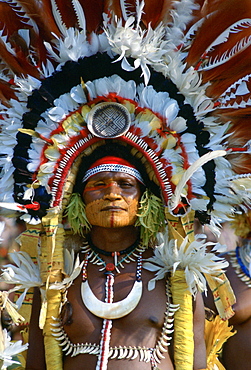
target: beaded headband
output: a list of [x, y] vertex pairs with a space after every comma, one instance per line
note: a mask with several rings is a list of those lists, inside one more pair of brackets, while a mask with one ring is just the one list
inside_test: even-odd
[[110, 171], [113, 172], [121, 172], [126, 173], [134, 177], [144, 185], [144, 181], [140, 173], [133, 164], [132, 164], [127, 160], [123, 158], [116, 156], [109, 156], [107, 155], [103, 157], [98, 159], [89, 167], [84, 176], [82, 182], [86, 182], [90, 177], [100, 172]]
[[[138, 181], [144, 184], [143, 178], [142, 177], [137, 169], [131, 166], [125, 165], [126, 164], [116, 163], [111, 163], [110, 160], [113, 160], [109, 157], [105, 157], [105, 159], [104, 157], [101, 164], [100, 162], [102, 161], [98, 161], [99, 164], [95, 163], [86, 173], [82, 181], [82, 182], [86, 182], [89, 178], [98, 173], [103, 172], [109, 171], [110, 172], [122, 172], [130, 175], [135, 177]], [[126, 161], [121, 160], [121, 161], [130, 164]], [[117, 162], [117, 158], [116, 157], [116, 162]]]

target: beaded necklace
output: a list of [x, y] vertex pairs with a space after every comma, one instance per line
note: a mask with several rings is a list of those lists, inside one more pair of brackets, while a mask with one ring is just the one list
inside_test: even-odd
[[[142, 254], [147, 248], [141, 244], [137, 238], [137, 241], [127, 248], [121, 251], [117, 252], [110, 252], [102, 250], [97, 247], [89, 240], [84, 241], [83, 245], [81, 248], [81, 252], [86, 254], [87, 252], [90, 263], [95, 264], [101, 266], [100, 271], [112, 271], [115, 269], [120, 274], [119, 267], [124, 268], [123, 263], [135, 262], [141, 252]], [[100, 257], [100, 253], [102, 255], [114, 257], [114, 263], [107, 263]], [[118, 262], [118, 257], [124, 255], [124, 257]]]
[[[138, 242], [138, 241], [126, 249], [119, 252], [109, 252], [101, 250], [91, 243], [87, 241], [82, 248], [82, 250], [85, 254], [85, 258], [83, 266], [83, 275], [81, 287], [81, 293], [83, 302], [89, 311], [98, 317], [103, 318], [103, 325], [101, 333], [100, 350], [96, 366], [96, 370], [107, 370], [110, 347], [110, 343], [112, 324], [112, 319], [118, 319], [127, 315], [135, 309], [141, 299], [143, 287], [141, 278], [142, 262], [142, 254], [145, 249]], [[136, 260], [132, 257], [137, 257], [136, 279], [132, 289], [126, 298], [121, 301], [113, 303], [113, 299], [114, 293], [113, 289], [114, 283], [114, 271], [120, 272], [118, 266], [123, 267], [123, 263], [129, 263]], [[105, 302], [100, 301], [93, 293], [90, 288], [88, 283], [87, 266], [89, 261], [94, 264], [103, 265], [100, 271], [105, 271], [106, 278], [105, 289]], [[107, 263], [98, 255], [101, 254], [114, 257], [114, 263]], [[118, 260], [118, 256], [125, 255], [119, 262]]]

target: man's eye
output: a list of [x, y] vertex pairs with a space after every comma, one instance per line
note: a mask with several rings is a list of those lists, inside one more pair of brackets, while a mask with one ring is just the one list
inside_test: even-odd
[[132, 183], [125, 181], [124, 181], [120, 183], [120, 186], [125, 187], [131, 187], [134, 185]]
[[101, 181], [99, 181], [95, 183], [94, 186], [97, 187], [101, 186], [105, 186], [105, 182]]

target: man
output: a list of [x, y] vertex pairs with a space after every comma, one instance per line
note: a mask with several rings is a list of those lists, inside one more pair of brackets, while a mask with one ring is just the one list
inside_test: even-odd
[[[239, 59], [250, 66], [248, 45], [250, 26], [248, 20], [248, 1], [244, 0], [241, 5], [232, 0], [216, 1], [181, 0], [177, 2], [141, 1], [88, 1], [84, 0], [31, 2], [23, 2], [23, 9], [8, 2], [1, 3], [1, 19], [5, 29], [1, 35], [1, 57], [6, 65], [0, 84], [3, 103], [2, 108], [1, 142], [4, 157], [1, 161], [0, 199], [2, 207], [21, 213], [28, 229], [20, 236], [21, 251], [14, 256], [18, 265], [5, 272], [5, 276], [20, 288], [16, 297], [27, 326], [26, 339], [30, 345], [30, 353], [41, 355], [41, 367], [45, 351], [46, 369], [51, 370], [71, 367], [85, 359], [98, 369], [121, 366], [172, 367], [182, 370], [205, 367], [199, 292], [206, 288], [206, 278], [219, 296], [219, 312], [224, 321], [231, 316], [233, 298], [221, 269], [226, 265], [206, 252], [206, 246], [194, 240], [193, 225], [195, 217], [213, 227], [218, 219], [230, 214], [242, 197], [243, 187], [236, 193], [231, 184], [242, 179], [250, 167], [241, 165], [248, 157], [245, 141], [237, 145], [230, 142], [242, 124], [237, 117], [246, 117], [243, 111], [249, 99], [246, 77], [236, 70]], [[119, 163], [124, 168], [133, 166], [140, 174], [131, 169], [129, 174], [140, 182], [140, 204], [138, 208], [139, 193], [133, 198], [127, 193], [124, 205], [115, 211], [110, 199], [105, 210], [97, 208], [103, 201], [104, 193], [115, 186], [117, 178], [102, 179], [100, 196], [92, 177], [84, 177], [87, 172], [96, 177], [92, 167], [101, 169], [94, 156], [98, 147], [102, 155], [123, 158], [131, 165]], [[74, 242], [74, 234], [87, 239], [82, 246], [81, 262], [67, 253], [65, 241], [69, 233], [69, 243]], [[141, 165], [116, 153], [102, 153], [106, 145], [117, 142], [124, 151], [128, 149]], [[39, 345], [37, 331], [33, 333], [34, 323], [42, 330], [44, 345], [33, 351], [31, 346]], [[240, 148], [243, 157], [232, 169], [230, 162], [232, 152], [237, 153]], [[87, 335], [78, 334], [78, 322], [83, 323], [82, 313], [88, 326]], [[173, 350], [166, 354], [172, 327], [172, 314], [174, 319]], [[35, 363], [35, 356], [28, 355], [27, 368]], [[125, 214], [128, 225], [121, 226], [120, 213]], [[130, 323], [140, 323], [132, 334]], [[171, 299], [166, 306], [166, 290]], [[82, 269], [83, 278], [75, 276]], [[133, 249], [139, 235], [140, 244]], [[33, 286], [40, 290], [33, 295]], [[141, 268], [141, 253], [145, 263]], [[166, 276], [170, 285], [165, 287]], [[193, 305], [193, 296], [198, 297]]]
[[[233, 369], [247, 370], [247, 365], [251, 359], [250, 351], [251, 345], [250, 339], [251, 327], [251, 317], [250, 312], [251, 306], [250, 302], [251, 295], [250, 264], [250, 253], [251, 249], [250, 238], [250, 212], [239, 214], [237, 214], [231, 223], [232, 229], [230, 229], [230, 234], [235, 233], [232, 239], [235, 238], [238, 242], [237, 246], [223, 255], [224, 258], [230, 263], [226, 270], [226, 274], [230, 282], [236, 297], [236, 302], [233, 306], [234, 316], [229, 320], [229, 324], [232, 328], [232, 332], [236, 333], [224, 344], [221, 359], [222, 363], [227, 370], [235, 370]], [[216, 310], [212, 301], [212, 297], [209, 292], [208, 297], [205, 297], [205, 305], [211, 309]]]
[[[157, 282], [155, 289], [148, 291], [148, 282], [154, 275], [150, 272], [141, 267], [141, 258], [146, 259], [153, 255], [153, 248], [145, 246], [140, 242], [139, 227], [135, 227], [140, 200], [145, 188], [144, 181], [138, 170], [125, 159], [113, 156], [105, 156], [96, 161], [87, 172], [84, 177], [84, 188], [81, 194], [86, 207], [86, 216], [92, 228], [87, 236], [88, 246], [82, 252], [82, 259], [87, 258], [88, 263], [84, 268], [84, 273], [79, 275], [67, 292], [67, 302], [61, 313], [60, 334], [64, 332], [69, 340], [62, 347], [65, 354], [64, 363], [64, 369], [95, 369], [98, 361], [108, 361], [108, 369], [148, 369], [153, 368], [174, 369], [173, 359], [172, 330], [163, 327], [168, 314], [167, 310], [171, 310], [171, 296], [166, 295], [166, 284], [168, 277]], [[107, 320], [105, 315], [101, 318], [98, 307], [90, 307], [93, 312], [89, 310], [84, 301], [85, 297], [81, 286], [86, 278], [92, 292], [99, 301], [98, 306], [107, 299], [107, 292], [106, 281], [109, 274], [113, 275], [114, 283], [111, 289], [114, 296], [114, 302], [120, 302], [130, 295], [136, 280], [142, 281], [143, 289], [137, 304], [134, 303], [138, 296], [134, 296], [134, 301], [129, 311], [118, 313], [118, 318], [111, 320]], [[204, 307], [199, 293], [194, 303], [194, 339], [195, 343], [194, 362], [194, 369], [206, 369], [206, 358], [204, 336]], [[36, 341], [31, 341], [27, 364], [27, 369], [43, 369], [44, 365], [39, 358], [40, 365], [35, 362], [32, 348]], [[90, 346], [105, 348], [102, 354], [97, 352], [90, 354], [83, 349], [86, 342]], [[73, 355], [74, 350], [69, 351], [69, 342], [79, 345], [83, 344], [80, 354]], [[96, 152], [102, 155], [106, 152], [118, 152], [119, 148], [108, 146]], [[110, 322], [111, 327], [106, 334], [102, 328], [106, 321]], [[160, 344], [160, 339], [163, 335], [168, 336], [167, 345]], [[121, 302], [119, 306], [120, 310], [126, 309], [126, 303]], [[161, 356], [155, 351], [161, 347]], [[115, 171], [119, 167], [121, 172]]]
[[[250, 276], [247, 274], [244, 282], [237, 273], [238, 269], [231, 256], [235, 251], [233, 253], [229, 252], [228, 255], [224, 255], [224, 258], [231, 263], [230, 264], [226, 272], [226, 274], [230, 282], [236, 297], [236, 303], [233, 307], [235, 314], [229, 321], [229, 324], [233, 326], [235, 333], [224, 345], [222, 355], [222, 362], [227, 370], [233, 370], [237, 368], [241, 370], [247, 369], [247, 363], [249, 363], [251, 358], [250, 353], [251, 344], [250, 339], [251, 328], [250, 301], [251, 296], [250, 281]], [[248, 256], [250, 256], [250, 246], [249, 248], [249, 252]], [[239, 247], [244, 248], [245, 244]], [[247, 244], [247, 241], [243, 242]]]

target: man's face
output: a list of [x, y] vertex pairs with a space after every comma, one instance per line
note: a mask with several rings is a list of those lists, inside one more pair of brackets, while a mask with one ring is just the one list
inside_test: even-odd
[[86, 205], [86, 215], [91, 225], [94, 225], [108, 228], [113, 227], [122, 227], [134, 224], [137, 218], [137, 213], [141, 192], [139, 182], [132, 176], [128, 174], [120, 172], [101, 172], [89, 178], [83, 192], [83, 199]]

